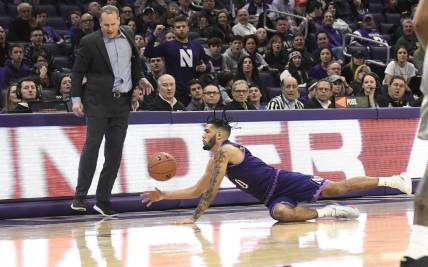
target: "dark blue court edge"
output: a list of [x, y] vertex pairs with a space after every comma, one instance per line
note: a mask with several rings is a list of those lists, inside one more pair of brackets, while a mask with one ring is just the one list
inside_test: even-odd
[[[271, 121], [287, 121], [310, 120], [331, 120], [354, 119], [393, 119], [419, 118], [419, 108], [386, 108], [372, 109], [362, 108], [360, 109], [341, 109], [319, 110], [298, 110], [256, 111], [228, 111], [227, 114], [233, 121], [240, 122]], [[45, 126], [74, 126], [85, 125], [85, 119], [77, 117], [70, 113], [53, 113], [51, 114], [4, 114], [0, 115], [0, 127], [23, 127], [30, 126], [34, 127]], [[206, 122], [208, 116], [213, 113], [201, 111], [197, 112], [153, 112], [143, 111], [141, 112], [131, 112], [129, 119], [129, 124], [161, 124], [184, 123], [201, 123]], [[219, 117], [222, 112], [217, 112]]]
[[[72, 215], [78, 215], [85, 214], [71, 210], [70, 206], [71, 202], [71, 198], [49, 198], [27, 201], [23, 200], [15, 201], [0, 201], [0, 219], [28, 218], [33, 217], [65, 216]], [[112, 196], [112, 203], [113, 209], [119, 212], [131, 212], [152, 211], [191, 208], [195, 207], [199, 203], [199, 199], [181, 200], [166, 200], [155, 203], [148, 208], [141, 203], [141, 197], [137, 195], [128, 195], [124, 196]], [[232, 189], [221, 189], [214, 200], [212, 206], [242, 205], [257, 204], [261, 204], [258, 200], [238, 189], [230, 188]], [[362, 191], [349, 194], [337, 199], [338, 200], [353, 197], [389, 195], [400, 194], [399, 190], [382, 187], [366, 191]], [[89, 197], [87, 201], [88, 210], [86, 214], [92, 214], [97, 213], [91, 208], [95, 203], [94, 197]], [[413, 191], [415, 191], [420, 179], [413, 179]]]

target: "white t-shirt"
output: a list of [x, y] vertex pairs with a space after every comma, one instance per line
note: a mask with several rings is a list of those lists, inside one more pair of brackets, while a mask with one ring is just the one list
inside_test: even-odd
[[[416, 75], [416, 69], [414, 65], [412, 63], [408, 62], [403, 66], [405, 67], [400, 67], [398, 63], [395, 61], [391, 61], [386, 67], [385, 72], [383, 73], [393, 76], [399, 76], [403, 78], [407, 81]], [[385, 81], [384, 79], [383, 84]]]

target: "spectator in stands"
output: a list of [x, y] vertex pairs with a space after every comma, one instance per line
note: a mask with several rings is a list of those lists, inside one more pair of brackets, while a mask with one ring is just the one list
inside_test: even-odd
[[299, 32], [298, 32], [294, 34], [292, 41], [292, 46], [288, 51], [289, 54], [293, 51], [297, 51], [301, 53], [302, 59], [302, 65], [307, 69], [309, 69], [314, 65], [315, 61], [312, 54], [309, 52], [306, 46], [306, 42], [303, 33]]
[[260, 89], [258, 85], [253, 83], [252, 82], [249, 86], [249, 91], [248, 102], [252, 104], [257, 110], [265, 110], [266, 105], [261, 102], [262, 97], [263, 97]]
[[6, 33], [3, 27], [0, 24], [0, 68], [3, 67], [3, 66], [8, 58], [8, 53], [10, 46], [9, 42], [6, 39]]
[[398, 76], [394, 76], [390, 79], [390, 83], [388, 85], [388, 92], [387, 96], [379, 96], [378, 100], [379, 106], [380, 107], [407, 107], [411, 106], [410, 104], [405, 97], [406, 89], [406, 80], [402, 77]]
[[244, 52], [243, 47], [243, 37], [239, 35], [234, 35], [230, 44], [230, 46], [223, 54], [223, 71], [228, 72], [236, 73], [237, 71], [238, 63], [240, 59], [241, 58], [246, 55], [248, 55]]
[[[198, 78], [201, 74], [210, 70], [209, 60], [205, 53], [204, 49], [198, 41], [190, 41], [188, 36], [189, 28], [187, 20], [183, 17], [177, 17], [174, 22], [174, 29], [176, 36], [176, 40], [168, 41], [154, 48], [154, 43], [155, 39], [151, 37], [146, 47], [144, 54], [147, 57], [164, 57], [166, 69], [166, 73], [176, 77], [176, 98], [186, 106], [190, 101], [186, 87], [186, 83], [193, 78]], [[156, 39], [158, 35], [166, 29], [163, 25], [157, 25], [153, 35]]]
[[382, 84], [387, 85], [391, 84], [392, 77], [397, 76], [402, 77], [406, 83], [406, 89], [410, 81], [416, 74], [416, 69], [412, 63], [408, 62], [409, 56], [406, 46], [402, 46], [397, 48], [394, 54], [393, 59], [386, 67], [385, 72], [385, 77]]
[[350, 84], [350, 85], [352, 88], [355, 95], [359, 95], [362, 91], [362, 79], [366, 74], [371, 73], [371, 68], [364, 64], [356, 68], [355, 74], [354, 75], [354, 79]]
[[293, 36], [292, 35], [289, 31], [288, 19], [285, 17], [277, 17], [275, 20], [275, 30], [274, 34], [279, 36], [281, 38], [284, 45], [285, 49], [288, 49], [292, 47], [292, 40]]
[[315, 48], [312, 53], [314, 60], [314, 62], [319, 62], [319, 57], [321, 49], [328, 48], [332, 49], [331, 48], [329, 44], [329, 41], [328, 36], [326, 32], [318, 32], [316, 35], [316, 42], [317, 46]]
[[[70, 74], [63, 74], [65, 75], [61, 75], [58, 80], [56, 90], [57, 88], [57, 95], [63, 97], [61, 98], [65, 101], [69, 101], [70, 100], [71, 90], [71, 78]], [[71, 111], [71, 109], [68, 110]]]
[[37, 56], [36, 62], [33, 67], [32, 74], [36, 77], [38, 77], [38, 83], [44, 87], [42, 88], [49, 88], [54, 86], [52, 86], [51, 77], [51, 73], [48, 60], [42, 55], [38, 55], [40, 56]]
[[60, 44], [64, 43], [64, 39], [56, 32], [54, 28], [48, 25], [46, 25], [48, 16], [48, 14], [46, 10], [39, 10], [35, 12], [37, 27], [42, 29], [43, 33], [43, 38], [45, 43], [54, 43], [54, 42], [59, 45]]
[[296, 79], [298, 85], [305, 86], [309, 79], [307, 71], [307, 69], [303, 66], [302, 61], [302, 57], [299, 51], [294, 51], [289, 54], [289, 59], [288, 68], [282, 72], [280, 76], [280, 80], [283, 81], [286, 77], [291, 76], [295, 79]]
[[[382, 36], [378, 30], [375, 23], [373, 16], [370, 14], [366, 14], [363, 18], [362, 23], [362, 27], [353, 32], [353, 34], [379, 42], [386, 44], [388, 44], [387, 42]], [[364, 46], [370, 46], [368, 47], [377, 46], [381, 46], [381, 44], [370, 42], [365, 41], [360, 39], [354, 38], [353, 42], [351, 43], [356, 43], [361, 45]]]
[[282, 39], [277, 35], [273, 35], [269, 40], [266, 48], [265, 59], [267, 64], [269, 65], [270, 69], [275, 71], [275, 73], [279, 73], [283, 72], [287, 64], [287, 54], [285, 49], [283, 45]]
[[335, 97], [339, 97], [349, 95], [346, 90], [347, 86], [345, 78], [342, 76], [336, 75], [332, 75], [328, 77], [328, 81], [332, 84], [332, 92], [333, 98]]
[[8, 36], [8, 40], [12, 42], [29, 42], [30, 33], [32, 29], [36, 27], [36, 22], [32, 14], [32, 6], [27, 3], [20, 3], [17, 7], [17, 18], [9, 24]]
[[221, 53], [223, 43], [221, 39], [216, 37], [215, 37], [208, 39], [208, 49], [206, 53], [209, 58], [211, 65], [211, 69], [215, 71], [215, 72], [219, 72], [222, 71], [223, 61], [223, 57]]
[[69, 15], [67, 20], [68, 32], [69, 36], [72, 41], [75, 37], [78, 31], [81, 20], [81, 12], [77, 11], [72, 11]]
[[205, 38], [209, 38], [216, 37], [221, 39], [223, 43], [230, 43], [232, 39], [233, 35], [232, 29], [230, 25], [230, 20], [229, 15], [227, 11], [219, 11], [216, 16], [215, 23], [210, 25], [204, 29], [201, 33], [201, 36]]
[[355, 93], [356, 96], [367, 96], [369, 99], [369, 103], [370, 107], [375, 108], [379, 107], [378, 100], [380, 88], [379, 87], [379, 79], [377, 75], [374, 73], [370, 72], [368, 73], [363, 75], [362, 79], [361, 80], [362, 85], [361, 86], [361, 91]]
[[3, 79], [0, 79], [0, 90], [7, 88], [11, 82], [17, 82], [19, 79], [29, 75], [31, 70], [29, 66], [23, 62], [23, 56], [24, 52], [23, 47], [19, 44], [11, 44], [9, 51], [9, 57], [6, 61], [3, 68], [0, 69], [1, 73], [0, 77], [3, 77]]
[[341, 75], [342, 69], [341, 64], [337, 61], [332, 60], [328, 65], [327, 68], [327, 74], [328, 76], [333, 75]]
[[357, 68], [365, 63], [366, 53], [361, 51], [362, 50], [357, 50], [351, 54], [351, 59], [349, 63], [343, 67], [342, 72], [343, 76], [345, 77], [347, 82], [350, 83], [354, 80], [355, 72]]
[[78, 29], [75, 35], [72, 39], [72, 53], [74, 54], [75, 51], [79, 46], [80, 41], [82, 37], [94, 31], [94, 23], [93, 16], [88, 13], [84, 13], [81, 17], [80, 24]]
[[157, 91], [158, 93], [151, 103], [147, 105], [148, 110], [153, 111], [177, 111], [179, 110], [184, 111], [185, 109], [184, 105], [180, 102], [174, 97], [176, 89], [176, 85], [174, 77], [168, 74], [165, 74], [158, 78], [158, 86]]
[[[257, 67], [251, 56], [245, 55], [247, 56], [242, 57], [239, 62], [238, 65], [237, 73], [234, 80], [245, 80], [249, 84], [253, 83], [258, 85], [261, 89], [262, 85], [262, 84]], [[264, 93], [264, 89], [263, 91], [262, 95]]]
[[132, 93], [131, 102], [131, 111], [137, 111], [147, 109], [143, 106], [145, 105], [144, 100], [144, 95], [142, 90], [140, 87], [136, 87], [133, 91]]
[[129, 21], [129, 20], [134, 19], [134, 15], [132, 7], [126, 4], [127, 5], [123, 5], [120, 9], [120, 17], [121, 23], [122, 25]]
[[220, 90], [217, 85], [211, 84], [207, 84], [203, 89], [203, 97], [202, 95], [203, 104], [200, 109], [202, 111], [210, 111], [215, 110], [224, 109], [224, 105], [222, 104], [222, 100]]
[[202, 96], [203, 96], [202, 86], [200, 81], [196, 79], [191, 79], [187, 84], [189, 95], [191, 100], [189, 104], [186, 106], [185, 110], [188, 111], [196, 111], [201, 109], [203, 104]]
[[399, 47], [404, 46], [406, 47], [409, 54], [413, 55], [417, 47], [418, 40], [414, 32], [413, 27], [413, 21], [410, 19], [405, 19], [403, 20], [402, 21], [402, 32], [403, 34], [399, 38], [395, 44], [394, 47], [396, 49]]
[[216, 16], [217, 15], [214, 9], [215, 7], [215, 0], [202, 0], [202, 10], [199, 11], [198, 17], [203, 17], [206, 19], [206, 23], [209, 25], [211, 25], [215, 24]]
[[144, 57], [145, 43], [146, 45], [144, 36], [138, 33], [134, 35], [134, 39], [137, 47], [139, 50], [140, 57], [143, 59]]
[[[308, 32], [311, 33], [317, 33], [322, 24], [322, 5], [320, 2], [316, 1], [311, 1], [307, 4], [306, 9], [307, 12], [306, 17], [308, 25]], [[300, 32], [302, 32], [304, 28], [305, 22], [303, 21], [298, 27]]]
[[317, 64], [311, 68], [309, 72], [309, 76], [316, 79], [320, 79], [324, 78], [328, 76], [327, 72], [327, 68], [332, 60], [333, 60], [332, 50], [329, 48], [322, 48], [320, 52], [320, 63]]
[[225, 107], [226, 110], [258, 110], [255, 106], [248, 102], [249, 91], [249, 87], [247, 81], [243, 80], [237, 80], [233, 83], [232, 88], [232, 93], [233, 101], [227, 104]]
[[331, 12], [327, 11], [325, 13], [324, 11], [322, 26], [320, 27], [320, 31], [326, 32], [328, 36], [329, 42], [331, 48], [340, 47], [342, 47], [342, 36], [340, 32], [336, 29], [333, 28], [334, 18]]
[[331, 100], [333, 92], [332, 91], [332, 85], [329, 81], [325, 79], [321, 79], [316, 83], [315, 92], [315, 96], [311, 99], [310, 99], [304, 104], [304, 108], [307, 109], [324, 109], [333, 108], [333, 104]]
[[156, 80], [158, 80], [165, 72], [165, 62], [163, 57], [152, 57], [154, 58], [150, 58], [149, 62], [150, 70]]
[[262, 13], [266, 12], [267, 9], [271, 10], [273, 9], [272, 5], [267, 2], [269, 1], [261, 0], [250, 0], [242, 7], [247, 10], [248, 10], [249, 16], [255, 17], [259, 17]]
[[261, 27], [256, 30], [256, 34], [258, 45], [258, 53], [265, 55], [265, 54], [269, 39], [268, 38], [267, 30], [265, 28], [261, 28]]
[[352, 0], [351, 9], [351, 21], [355, 23], [356, 23], [363, 20], [364, 14], [365, 16], [368, 12], [368, 10], [366, 2], [363, 0]]
[[190, 8], [191, 4], [191, 0], [178, 0], [179, 8], [178, 6], [179, 12], [179, 16], [182, 16], [188, 19], [189, 21], [194, 15], [195, 11], [191, 10]]
[[25, 77], [18, 81], [16, 91], [17, 98], [20, 99], [19, 103], [18, 103], [16, 108], [11, 112], [16, 113], [32, 113], [31, 108], [29, 105], [30, 102], [38, 101], [41, 95], [40, 87], [38, 85], [31, 77]]
[[242, 8], [238, 10], [237, 15], [237, 20], [238, 20], [237, 24], [232, 27], [232, 31], [234, 35], [238, 35], [243, 36], [253, 34], [257, 33], [256, 32], [256, 28], [249, 21], [249, 14], [247, 10], [247, 9]]
[[258, 47], [257, 40], [255, 33], [254, 35], [246, 35], [244, 38], [244, 47], [245, 51], [253, 60], [256, 66], [260, 71], [262, 70], [266, 70], [268, 69], [268, 65], [262, 55], [257, 52], [257, 45]]
[[218, 82], [222, 100], [223, 100], [222, 104], [226, 105], [231, 102], [233, 101], [232, 96], [232, 87], [234, 80], [233, 81], [234, 75], [230, 72], [221, 72], [217, 74], [217, 76]]
[[155, 11], [152, 7], [146, 6], [143, 10], [141, 14], [137, 17], [137, 24], [138, 32], [142, 33], [147, 37], [151, 35], [154, 31], [156, 26], [156, 18]]
[[90, 2], [87, 7], [87, 13], [88, 13], [92, 16], [94, 23], [94, 30], [96, 30], [100, 29], [100, 25], [99, 20], [101, 9], [101, 5], [96, 1], [92, 1], [94, 2]]
[[6, 92], [4, 102], [4, 107], [2, 111], [3, 112], [12, 112], [17, 108], [19, 101], [20, 103], [20, 99], [18, 99], [16, 92], [16, 87], [17, 89], [16, 83], [12, 83], [9, 87], [8, 85]]
[[330, 12], [333, 18], [333, 23], [332, 27], [342, 33], [351, 33], [352, 31], [347, 22], [337, 16], [337, 8], [338, 2], [332, 1], [327, 4], [327, 11]]
[[179, 12], [178, 11], [178, 7], [177, 3], [173, 2], [171, 2], [167, 5], [167, 9], [166, 12], [162, 15], [161, 16], [159, 20], [160, 22], [160, 24], [162, 24], [168, 28], [172, 28], [173, 26], [174, 20], [177, 16]]
[[44, 46], [43, 45], [43, 32], [41, 28], [36, 28], [31, 31], [30, 43], [24, 46], [24, 61], [27, 65], [32, 66], [34, 66], [39, 56], [42, 56], [47, 59], [50, 67], [54, 66], [53, 57], [50, 51]]
[[270, 100], [266, 107], [267, 110], [283, 110], [300, 109], [304, 109], [304, 104], [298, 100], [299, 97], [298, 82], [293, 76], [288, 76], [283, 79], [281, 83], [282, 91], [281, 95], [275, 97]]

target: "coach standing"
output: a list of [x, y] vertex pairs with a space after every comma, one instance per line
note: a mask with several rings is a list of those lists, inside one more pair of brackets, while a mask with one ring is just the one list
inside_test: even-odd
[[[105, 146], [104, 151], [105, 161], [100, 176], [96, 192], [96, 203], [93, 209], [105, 216], [113, 216], [117, 215], [111, 208], [110, 196], [119, 169], [122, 153], [123, 145], [127, 131], [131, 97], [133, 88], [140, 86], [147, 95], [154, 89], [143, 75], [140, 63], [139, 52], [134, 42], [134, 37], [130, 28], [120, 26], [119, 10], [114, 6], [108, 5], [101, 8], [100, 23], [100, 30], [87, 35], [81, 39], [80, 46], [77, 52], [72, 72], [72, 91], [73, 111], [76, 116], [82, 117], [86, 114], [87, 131], [85, 144], [80, 159], [78, 173], [78, 181], [74, 198], [71, 209], [81, 211], [86, 211], [85, 200], [93, 178], [96, 167], [100, 144], [105, 135]], [[82, 81], [84, 77], [88, 78], [86, 84], [82, 85]]]

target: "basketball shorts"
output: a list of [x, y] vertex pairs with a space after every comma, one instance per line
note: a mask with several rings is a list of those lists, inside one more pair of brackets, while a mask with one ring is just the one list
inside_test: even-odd
[[328, 180], [317, 176], [307, 175], [296, 172], [290, 172], [285, 170], [281, 170], [278, 175], [277, 183], [273, 194], [269, 201], [266, 205], [269, 209], [271, 216], [274, 208], [276, 204], [280, 203], [292, 206], [294, 207], [297, 206], [298, 202], [311, 202], [316, 201], [319, 197], [323, 189], [328, 182]]

